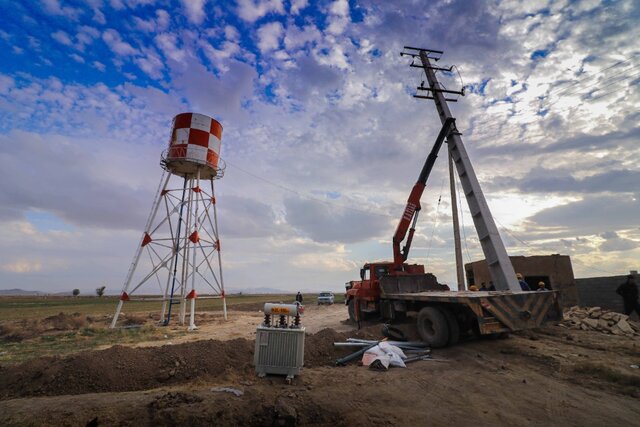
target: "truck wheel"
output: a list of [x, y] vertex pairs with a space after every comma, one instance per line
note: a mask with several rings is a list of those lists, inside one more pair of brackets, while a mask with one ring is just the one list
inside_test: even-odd
[[355, 307], [355, 300], [352, 298], [348, 303], [348, 310], [349, 318], [352, 322], [356, 322]]
[[417, 329], [421, 338], [432, 347], [437, 348], [446, 346], [449, 340], [449, 328], [447, 320], [442, 311], [435, 307], [425, 307], [420, 310], [417, 319]]
[[454, 345], [458, 343], [460, 336], [460, 327], [456, 317], [450, 309], [444, 307], [440, 309], [445, 316], [447, 323], [449, 331], [449, 336], [448, 345]]

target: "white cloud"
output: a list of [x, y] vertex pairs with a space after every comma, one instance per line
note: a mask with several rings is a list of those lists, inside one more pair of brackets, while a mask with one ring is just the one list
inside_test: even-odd
[[206, 56], [213, 65], [224, 72], [228, 71], [227, 60], [238, 54], [241, 50], [239, 45], [233, 42], [225, 41], [219, 50], [215, 48], [206, 42], [201, 42]]
[[169, 13], [164, 10], [161, 9], [156, 11], [156, 20], [157, 26], [158, 31], [163, 31], [167, 29], [169, 25], [170, 21], [170, 17]]
[[184, 50], [178, 48], [177, 43], [178, 43], [177, 38], [175, 34], [167, 33], [163, 33], [155, 36], [155, 41], [158, 46], [166, 57], [179, 62], [184, 60], [186, 54]]
[[308, 0], [292, 0], [290, 10], [291, 14], [296, 15], [308, 6]]
[[138, 51], [134, 48], [127, 42], [123, 40], [120, 35], [116, 30], [112, 29], [108, 29], [102, 34], [102, 38], [104, 42], [108, 45], [111, 50], [118, 55], [123, 56], [128, 56], [136, 54]]
[[84, 58], [79, 55], [75, 53], [73, 53], [69, 55], [73, 60], [79, 63], [85, 63], [85, 62]]
[[336, 0], [330, 5], [329, 9], [330, 13], [335, 15], [344, 16], [348, 16], [349, 14], [349, 4], [347, 0]]
[[329, 9], [330, 13], [329, 18], [329, 24], [327, 28], [327, 32], [334, 35], [339, 35], [343, 33], [350, 22], [349, 9], [349, 4], [347, 0], [336, 0], [330, 5]]
[[224, 28], [225, 35], [226, 39], [232, 41], [238, 41], [240, 36], [239, 32], [238, 31], [234, 26], [228, 25]]
[[199, 25], [204, 21], [206, 16], [204, 9], [207, 0], [182, 0], [182, 4], [186, 15], [188, 19], [191, 23]]
[[309, 43], [321, 41], [322, 35], [315, 25], [311, 24], [305, 26], [301, 28], [292, 23], [287, 26], [287, 27], [284, 39], [284, 45], [287, 50], [291, 50], [303, 47]]
[[257, 45], [261, 52], [265, 53], [269, 51], [278, 49], [284, 32], [284, 28], [280, 22], [275, 21], [262, 25], [257, 31], [258, 42]]
[[61, 6], [61, 5], [59, 0], [41, 0], [42, 3], [46, 12], [52, 15], [61, 16], [65, 17], [72, 20], [77, 20], [82, 11], [79, 9], [68, 7]]
[[7, 263], [2, 265], [1, 268], [6, 271], [14, 273], [24, 273], [37, 272], [42, 269], [42, 264], [37, 260], [33, 260], [21, 259], [13, 262]]
[[133, 18], [136, 28], [148, 33], [155, 32], [164, 31], [168, 28], [170, 21], [170, 15], [164, 10], [160, 9], [156, 11], [156, 18], [151, 18], [146, 20], [136, 16]]
[[88, 26], [81, 26], [76, 36], [77, 44], [76, 49], [83, 51], [86, 46], [92, 44], [94, 40], [100, 36], [100, 32], [95, 28]]
[[102, 63], [98, 61], [93, 61], [92, 64], [92, 66], [100, 71], [105, 71], [105, 65]]
[[73, 43], [68, 34], [61, 30], [59, 30], [51, 34], [51, 37], [58, 42], [62, 44], [67, 46], [71, 46]]
[[238, 14], [243, 21], [254, 22], [270, 13], [284, 14], [285, 12], [282, 0], [238, 0]]
[[164, 68], [164, 64], [158, 55], [153, 51], [147, 51], [144, 56], [139, 57], [135, 58], [134, 62], [139, 66], [141, 70], [147, 74], [150, 78], [158, 79], [162, 77], [162, 72]]

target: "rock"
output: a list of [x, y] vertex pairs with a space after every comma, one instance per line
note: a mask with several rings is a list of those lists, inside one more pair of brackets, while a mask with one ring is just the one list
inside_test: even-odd
[[612, 312], [605, 312], [607, 313], [603, 313], [600, 318], [606, 320], [616, 320], [616, 313]]
[[620, 335], [624, 335], [624, 332], [616, 325], [612, 327], [610, 331], [612, 334], [620, 336]]
[[289, 425], [293, 426], [297, 424], [297, 412], [295, 408], [284, 399], [280, 396], [276, 401], [275, 410], [277, 418], [277, 425], [284, 425], [289, 426]]
[[634, 333], [634, 329], [632, 329], [632, 328], [626, 320], [620, 320], [617, 324], [616, 326], [626, 334], [632, 334]]
[[584, 325], [592, 329], [596, 329], [598, 326], [598, 320], [590, 318], [586, 318], [582, 320], [582, 322], [581, 326]]
[[609, 322], [603, 319], [598, 319], [598, 328], [604, 330], [609, 330], [610, 328]]

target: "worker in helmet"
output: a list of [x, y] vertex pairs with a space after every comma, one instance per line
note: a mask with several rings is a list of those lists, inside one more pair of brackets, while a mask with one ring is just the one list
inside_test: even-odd
[[518, 280], [522, 291], [531, 291], [530, 287], [524, 279], [521, 273], [517, 273], [516, 276]]
[[479, 290], [477, 286], [476, 285], [472, 285], [469, 287], [469, 291], [477, 292]]
[[537, 291], [548, 291], [548, 290], [544, 281], [540, 281], [539, 283], [538, 281], [538, 287]]

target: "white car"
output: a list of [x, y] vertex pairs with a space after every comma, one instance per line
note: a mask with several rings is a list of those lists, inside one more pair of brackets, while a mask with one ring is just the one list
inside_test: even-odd
[[335, 297], [333, 293], [331, 292], [320, 292], [318, 297], [317, 304], [319, 305], [323, 304], [327, 304], [331, 305], [334, 303]]

